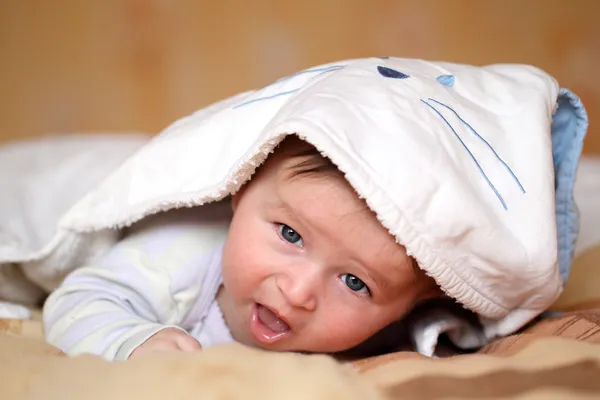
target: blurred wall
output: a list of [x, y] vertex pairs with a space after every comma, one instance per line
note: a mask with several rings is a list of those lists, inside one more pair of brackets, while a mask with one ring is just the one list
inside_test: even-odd
[[594, 123], [600, 112], [600, 80], [595, 79], [600, 61], [600, 0], [306, 0], [301, 2], [282, 0], [37, 0], [0, 0], [0, 141], [42, 135], [49, 133], [89, 130], [141, 130], [155, 133], [181, 116], [228, 95], [263, 85], [274, 79], [319, 63], [354, 57], [390, 55], [479, 64], [502, 62], [533, 63], [557, 77], [561, 85], [577, 92], [582, 98], [592, 119], [586, 151], [600, 153], [600, 133]]

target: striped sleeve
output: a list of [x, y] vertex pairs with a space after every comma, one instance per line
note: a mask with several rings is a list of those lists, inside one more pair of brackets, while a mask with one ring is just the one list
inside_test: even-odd
[[208, 269], [204, 264], [221, 238], [219, 234], [210, 236], [208, 241], [206, 230], [199, 224], [189, 220], [164, 221], [160, 219], [144, 225], [115, 245], [109, 252], [89, 266], [81, 267], [68, 276], [60, 287], [50, 295], [45, 305], [43, 313], [46, 341], [72, 356], [85, 353], [96, 354], [110, 360], [126, 360], [133, 350], [157, 332], [168, 327], [178, 328], [202, 290], [202, 284]]

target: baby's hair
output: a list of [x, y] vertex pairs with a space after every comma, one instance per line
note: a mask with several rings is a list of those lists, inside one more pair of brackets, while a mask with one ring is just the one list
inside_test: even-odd
[[280, 152], [282, 157], [289, 159], [300, 159], [290, 167], [290, 178], [308, 175], [317, 175], [321, 174], [332, 175], [343, 178], [343, 174], [329, 158], [321, 154], [319, 150], [309, 143], [301, 139], [295, 135], [288, 135], [279, 144], [275, 151]]

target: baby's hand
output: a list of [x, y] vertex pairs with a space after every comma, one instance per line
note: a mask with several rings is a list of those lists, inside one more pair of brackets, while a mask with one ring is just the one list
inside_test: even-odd
[[201, 344], [195, 339], [179, 329], [171, 328], [167, 328], [158, 332], [152, 336], [134, 350], [129, 357], [130, 358], [143, 354], [154, 352], [176, 351], [191, 352], [201, 350], [202, 348]]

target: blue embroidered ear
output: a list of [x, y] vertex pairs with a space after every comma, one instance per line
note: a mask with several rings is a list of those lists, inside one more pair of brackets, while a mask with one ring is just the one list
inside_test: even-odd
[[386, 78], [403, 79], [409, 78], [409, 75], [403, 73], [393, 69], [387, 67], [379, 66], [377, 68], [379, 73]]
[[443, 85], [448, 87], [450, 88], [454, 85], [455, 79], [454, 75], [441, 75], [436, 78], [436, 81]]

